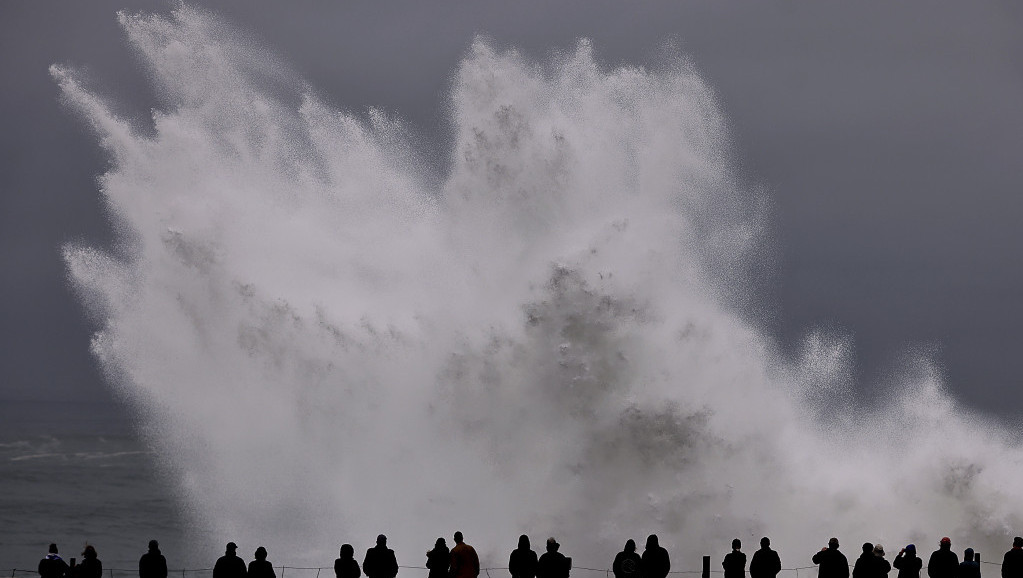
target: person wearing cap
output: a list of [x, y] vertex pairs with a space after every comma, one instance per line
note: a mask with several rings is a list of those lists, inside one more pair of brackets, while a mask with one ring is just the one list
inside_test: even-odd
[[878, 570], [876, 559], [873, 553], [874, 545], [868, 542], [862, 545], [862, 553], [855, 563], [852, 573], [852, 578], [878, 578], [877, 570]]
[[63, 578], [69, 574], [70, 568], [66, 562], [59, 556], [57, 545], [52, 543], [48, 546], [48, 554], [39, 562], [37, 570], [41, 578]]
[[474, 548], [470, 545], [464, 542], [463, 534], [459, 531], [456, 531], [453, 537], [456, 545], [451, 549], [449, 575], [452, 578], [475, 578], [479, 575], [480, 569], [480, 564], [478, 556]]
[[951, 549], [951, 540], [947, 537], [943, 537], [939, 543], [939, 549], [932, 553], [927, 564], [927, 573], [930, 578], [955, 578], [959, 568], [959, 560], [957, 555]]
[[746, 555], [741, 550], [741, 541], [736, 538], [731, 542], [732, 551], [724, 557], [722, 564], [724, 571], [724, 578], [745, 578], [746, 570]]
[[1015, 537], [1012, 544], [1012, 548], [1004, 554], [1001, 570], [1001, 578], [1023, 578], [1023, 537]]
[[160, 551], [158, 541], [154, 539], [149, 541], [148, 546], [148, 552], [142, 555], [139, 561], [139, 578], [167, 578], [168, 573], [166, 560]]
[[647, 540], [644, 552], [642, 556], [642, 570], [644, 578], [666, 578], [670, 570], [670, 559], [667, 550], [660, 546], [657, 534], [651, 534]]
[[967, 548], [964, 552], [964, 560], [959, 565], [957, 576], [957, 578], [981, 578], [981, 570], [979, 562], [975, 560], [975, 551], [971, 548]]
[[394, 552], [387, 547], [387, 539], [385, 535], [381, 534], [377, 536], [376, 545], [372, 548], [368, 549], [363, 564], [362, 569], [367, 578], [394, 578], [398, 572], [398, 566]]
[[812, 558], [812, 562], [819, 566], [818, 574], [819, 578], [849, 578], [849, 567], [847, 559], [844, 554], [839, 551], [839, 542], [837, 538], [833, 537], [829, 541], [828, 546], [815, 554]]
[[248, 578], [277, 578], [271, 563], [267, 559], [268, 553], [264, 546], [259, 546], [254, 553], [254, 560], [249, 563], [247, 575]]
[[887, 578], [888, 575], [892, 567], [890, 563], [884, 558], [885, 554], [883, 546], [880, 544], [875, 544], [873, 550], [873, 556], [875, 557], [875, 561], [879, 578]]
[[339, 557], [335, 560], [334, 565], [335, 578], [361, 578], [362, 573], [359, 564], [354, 558], [354, 548], [351, 544], [345, 543], [340, 546], [339, 551]]
[[922, 559], [917, 556], [916, 549], [914, 544], [909, 544], [899, 552], [893, 562], [893, 567], [899, 570], [898, 578], [919, 578], [920, 571], [922, 568]]
[[782, 567], [778, 553], [770, 548], [770, 539], [767, 537], [763, 537], [760, 542], [761, 548], [754, 553], [750, 562], [749, 569], [750, 578], [776, 578]]
[[537, 578], [569, 578], [571, 564], [570, 560], [558, 551], [560, 546], [554, 537], [550, 537], [547, 541], [546, 546], [546, 552], [539, 557], [537, 568]]
[[246, 578], [246, 565], [244, 561], [236, 555], [237, 546], [234, 542], [230, 542], [226, 545], [225, 554], [218, 559], [213, 570], [212, 578]]

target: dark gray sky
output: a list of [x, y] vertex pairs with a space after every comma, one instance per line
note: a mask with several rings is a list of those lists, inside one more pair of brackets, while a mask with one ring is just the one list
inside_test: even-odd
[[[775, 201], [776, 274], [763, 295], [772, 317], [766, 329], [787, 350], [815, 326], [853, 335], [863, 388], [878, 388], [907, 347], [936, 347], [950, 387], [965, 401], [1015, 421], [1023, 416], [1023, 232], [1023, 11], [1012, 2], [856, 1], [755, 2], [687, 1], [421, 1], [375, 2], [212, 0], [201, 2], [262, 39], [335, 104], [355, 111], [371, 104], [400, 114], [426, 135], [443, 131], [444, 95], [449, 76], [477, 32], [541, 59], [552, 48], [572, 46], [581, 35], [592, 39], [599, 56], [608, 64], [653, 62], [663, 41], [676, 40], [716, 90], [732, 127], [736, 152], [750, 182], [766, 185]], [[102, 93], [116, 98], [124, 112], [144, 117], [156, 101], [114, 19], [117, 8], [167, 11], [165, 2], [8, 0], [0, 4], [0, 109], [4, 112], [0, 148], [0, 402], [24, 401], [24, 413], [45, 412], [48, 400], [111, 400], [87, 351], [91, 328], [68, 289], [59, 249], [69, 239], [108, 244], [111, 234], [94, 186], [106, 163], [92, 136], [60, 106], [46, 67], [55, 62], [87, 67]]]

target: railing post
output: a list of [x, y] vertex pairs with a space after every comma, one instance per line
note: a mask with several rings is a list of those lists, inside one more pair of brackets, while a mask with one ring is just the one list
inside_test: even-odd
[[710, 556], [703, 556], [702, 561], [702, 578], [710, 578]]

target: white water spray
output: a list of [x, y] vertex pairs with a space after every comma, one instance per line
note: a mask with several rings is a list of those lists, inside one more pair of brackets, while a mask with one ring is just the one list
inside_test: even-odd
[[594, 61], [588, 42], [541, 67], [477, 41], [458, 69], [451, 96], [455, 138], [444, 178], [422, 163], [400, 123], [372, 111], [366, 120], [331, 108], [278, 70], [280, 65], [208, 14], [184, 6], [165, 16], [120, 16], [127, 35], [144, 58], [165, 99], [149, 136], [132, 129], [63, 67], [52, 70], [68, 102], [92, 122], [113, 163], [101, 180], [103, 198], [121, 229], [119, 254], [73, 245], [65, 249], [71, 279], [103, 324], [92, 345], [114, 385], [141, 409], [140, 427], [172, 467], [206, 553], [233, 539], [244, 549], [266, 544], [276, 563], [328, 564], [342, 541], [367, 548], [379, 532], [388, 534], [402, 564], [415, 565], [435, 539], [461, 529], [491, 565], [504, 563], [520, 532], [541, 540], [555, 534], [578, 565], [606, 566], [625, 540], [658, 533], [679, 569], [697, 569], [701, 553], [724, 553], [735, 536], [753, 550], [760, 535], [771, 535], [787, 566], [800, 565], [833, 534], [849, 547], [865, 540], [926, 545], [944, 535], [994, 554], [1019, 530], [1023, 505], [1014, 492], [1023, 473], [1023, 452], [1008, 434], [953, 406], [932, 371], [913, 372], [879, 411], [852, 403], [846, 347], [811, 338], [800, 363], [779, 362], [768, 340], [738, 314], [736, 303], [752, 298], [745, 272], [760, 248], [759, 224], [730, 170], [724, 122], [708, 88], [688, 66], [605, 69]]

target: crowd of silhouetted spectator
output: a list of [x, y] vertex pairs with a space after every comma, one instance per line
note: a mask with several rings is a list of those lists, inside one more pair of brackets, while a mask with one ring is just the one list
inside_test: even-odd
[[[852, 566], [852, 578], [887, 578], [894, 567], [898, 572], [896, 578], [921, 578], [921, 572], [926, 568], [927, 578], [981, 578], [979, 559], [972, 548], [965, 548], [962, 562], [951, 548], [951, 539], [944, 537], [925, 565], [912, 544], [906, 545], [890, 563], [881, 544], [864, 543], [860, 555]], [[560, 552], [560, 545], [554, 537], [546, 539], [546, 552], [539, 556], [531, 549], [529, 537], [523, 534], [510, 555], [507, 569], [513, 578], [569, 578], [573, 561]], [[387, 547], [387, 537], [381, 533], [376, 540], [376, 545], [368, 549], [360, 566], [351, 544], [343, 544], [334, 563], [335, 578], [396, 578], [399, 568], [394, 551]], [[455, 532], [453, 538], [455, 545], [449, 549], [444, 538], [438, 538], [432, 549], [426, 552], [426, 566], [430, 578], [477, 578], [481, 570], [479, 558], [474, 548], [465, 542], [461, 532]], [[615, 556], [611, 570], [616, 578], [666, 578], [671, 570], [669, 553], [660, 545], [657, 535], [649, 535], [643, 553], [639, 554], [634, 540], [628, 539], [623, 550]], [[70, 564], [61, 559], [56, 544], [50, 544], [48, 554], [39, 562], [38, 571], [41, 578], [102, 578], [103, 568], [93, 545], [85, 545], [80, 563], [71, 557]], [[237, 554], [237, 544], [229, 541], [224, 555], [215, 562], [212, 578], [277, 578], [266, 549], [260, 545], [255, 551], [253, 560], [247, 564]], [[850, 563], [840, 550], [838, 538], [831, 538], [827, 546], [810, 557], [818, 569], [818, 578], [850, 578]], [[770, 548], [770, 538], [764, 537], [749, 563], [749, 578], [776, 578], [783, 568], [779, 554]], [[138, 578], [168, 578], [167, 564], [156, 540], [150, 540], [147, 552], [139, 559]], [[1023, 537], [1016, 537], [1001, 563], [1001, 578], [1023, 578]], [[739, 539], [735, 539], [722, 563], [725, 578], [746, 578], [747, 560]]]

